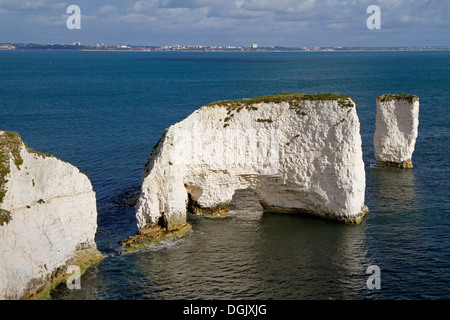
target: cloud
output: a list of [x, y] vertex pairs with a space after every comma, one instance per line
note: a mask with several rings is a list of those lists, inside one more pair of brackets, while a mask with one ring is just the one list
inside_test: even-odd
[[318, 5], [315, 0], [300, 0], [296, 1], [290, 0], [280, 0], [276, 1], [268, 0], [247, 0], [243, 5], [244, 8], [248, 10], [255, 10], [271, 12], [293, 13], [306, 12], [314, 8]]
[[[162, 46], [168, 42], [181, 41], [185, 43], [201, 41], [223, 44], [232, 43], [247, 44], [253, 42], [290, 46], [303, 45], [324, 45], [336, 42], [352, 42], [357, 46], [359, 39], [375, 39], [374, 33], [367, 29], [366, 20], [369, 16], [366, 12], [367, 7], [374, 4], [380, 6], [383, 36], [377, 33], [380, 44], [388, 38], [394, 43], [395, 35], [399, 39], [420, 39], [421, 33], [443, 44], [448, 41], [450, 22], [447, 16], [450, 11], [450, 1], [428, 0], [421, 1], [407, 0], [241, 0], [110, 0], [106, 3], [88, 0], [78, 0], [73, 3], [80, 6], [82, 15], [83, 35], [87, 41], [95, 36], [95, 42], [107, 42], [102, 37], [130, 42], [148, 38], [149, 34], [160, 41]], [[40, 0], [0, 0], [0, 21], [4, 24], [8, 24], [8, 37], [12, 39], [20, 31], [27, 30], [29, 39], [39, 30], [45, 37], [46, 27], [56, 38], [60, 32], [62, 40], [67, 36], [67, 29], [60, 30], [68, 16], [65, 11], [69, 3], [64, 1]]]
[[393, 9], [401, 7], [403, 4], [402, 0], [376, 0], [375, 3], [384, 8], [391, 9]]
[[7, 10], [23, 11], [26, 10], [32, 11], [44, 9], [59, 9], [67, 7], [69, 5], [65, 2], [58, 2], [47, 0], [36, 0], [32, 1], [28, 0], [0, 0], [0, 9]]
[[158, 1], [145, 1], [141, 0], [143, 1], [136, 1], [130, 8], [129, 6], [127, 10], [128, 12], [141, 13], [155, 11], [156, 11], [158, 3]]
[[328, 28], [333, 29], [342, 29], [349, 26], [347, 25], [349, 24], [343, 23], [332, 23], [328, 25]]
[[109, 15], [118, 13], [118, 9], [115, 7], [109, 4], [104, 6], [103, 6], [98, 9], [97, 13], [100, 15]]
[[419, 23], [424, 21], [425, 20], [417, 17], [411, 16], [409, 14], [405, 14], [400, 17], [400, 21], [404, 23], [408, 23], [410, 22], [415, 23]]
[[123, 22], [137, 24], [147, 23], [156, 21], [157, 19], [154, 17], [149, 16], [144, 14], [136, 13], [129, 13], [121, 17], [120, 15], [120, 18], [118, 20]]

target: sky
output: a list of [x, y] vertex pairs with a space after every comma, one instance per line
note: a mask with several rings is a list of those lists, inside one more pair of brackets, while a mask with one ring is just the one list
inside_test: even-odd
[[[248, 0], [112, 0], [108, 1], [74, 0], [67, 2], [56, 0], [0, 0], [0, 43], [37, 43], [70, 44], [74, 42], [86, 44], [163, 46], [167, 45], [248, 46], [255, 43], [261, 46], [308, 47], [364, 46], [369, 47], [394, 46], [450, 46], [450, 0]], [[367, 13], [367, 8], [373, 4], [380, 8], [380, 29], [369, 29], [366, 24], [374, 12]], [[67, 13], [67, 9], [71, 4], [80, 7], [80, 29], [69, 29], [66, 23], [68, 19], [74, 19], [73, 12]]]

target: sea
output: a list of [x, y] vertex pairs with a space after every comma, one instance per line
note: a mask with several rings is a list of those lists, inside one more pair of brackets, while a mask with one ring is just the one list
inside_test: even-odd
[[[113, 52], [14, 50], [0, 52], [0, 130], [17, 131], [31, 148], [54, 155], [75, 165], [90, 178], [97, 197], [98, 227], [96, 238], [97, 247], [106, 257], [101, 263], [88, 269], [80, 278], [80, 289], [71, 289], [63, 282], [50, 294], [53, 300], [353, 300], [450, 300], [450, 51], [304, 52]], [[347, 225], [301, 215], [263, 213], [249, 206], [240, 207], [221, 218], [187, 214], [192, 230], [181, 239], [126, 255], [121, 254], [119, 241], [137, 232], [136, 214], [131, 200], [139, 191], [142, 171], [150, 152], [166, 128], [182, 120], [197, 109], [214, 101], [248, 98], [282, 92], [348, 94], [355, 102], [359, 118], [366, 178], [365, 202], [370, 211], [359, 225]], [[380, 168], [376, 166], [373, 147], [377, 95], [388, 93], [406, 93], [420, 96], [419, 132], [412, 160], [413, 169]]]

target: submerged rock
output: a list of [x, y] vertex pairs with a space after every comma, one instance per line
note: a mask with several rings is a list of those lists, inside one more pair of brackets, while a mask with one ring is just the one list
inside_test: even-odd
[[254, 192], [265, 211], [297, 212], [308, 213], [344, 222], [359, 223], [367, 209], [364, 204], [365, 174], [361, 145], [360, 126], [354, 103], [348, 96], [329, 94], [308, 95], [300, 94], [280, 94], [249, 99], [217, 102], [200, 108], [185, 119], [167, 129], [151, 154], [144, 169], [141, 193], [137, 205], [137, 225], [143, 234], [145, 229], [161, 228], [168, 231], [186, 227], [186, 210], [201, 214], [224, 213], [228, 211], [235, 191], [248, 189]]
[[131, 236], [121, 241], [120, 245], [125, 249], [120, 254], [127, 254], [135, 252], [139, 250], [144, 249], [150, 246], [160, 245], [160, 244], [178, 239], [182, 237], [191, 229], [190, 225], [186, 223], [185, 225], [175, 229], [168, 230], [159, 226], [155, 226], [139, 230], [135, 236]]
[[400, 94], [386, 94], [377, 97], [376, 126], [374, 137], [374, 151], [378, 166], [387, 166], [403, 168], [413, 168], [412, 155], [415, 148], [416, 139], [418, 135], [419, 113], [419, 99], [416, 95]]
[[68, 276], [66, 272], [69, 265], [79, 265], [82, 270], [91, 263], [101, 260], [102, 256], [97, 249], [94, 239], [97, 227], [96, 197], [89, 179], [74, 166], [53, 156], [35, 151], [26, 146], [17, 133], [0, 131], [0, 266], [0, 299], [14, 299], [41, 298], [52, 285]]

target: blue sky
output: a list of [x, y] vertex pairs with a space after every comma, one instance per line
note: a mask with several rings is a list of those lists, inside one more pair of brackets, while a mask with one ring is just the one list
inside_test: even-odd
[[[68, 2], [49, 0], [0, 0], [0, 43], [10, 42], [57, 43], [108, 44], [155, 45], [159, 46], [181, 44], [247, 46], [254, 43], [264, 46], [430, 46], [450, 45], [450, 0], [345, 0], [341, 1], [331, 0], [113, 0], [109, 1], [75, 0]], [[66, 12], [68, 5], [78, 5], [81, 10], [81, 30], [69, 30], [66, 26], [66, 21], [69, 16]], [[381, 30], [369, 30], [365, 24], [370, 15], [366, 11], [370, 5], [378, 5], [381, 11]]]

